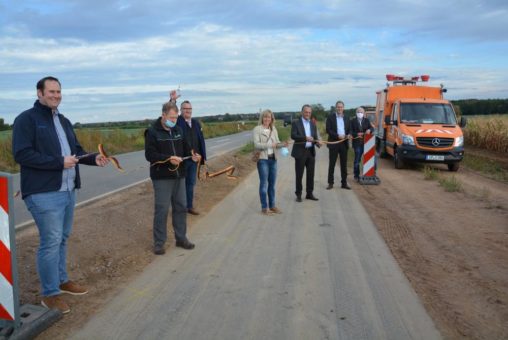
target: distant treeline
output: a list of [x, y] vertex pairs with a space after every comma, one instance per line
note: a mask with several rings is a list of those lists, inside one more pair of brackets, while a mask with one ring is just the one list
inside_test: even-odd
[[[508, 114], [508, 99], [467, 99], [463, 100], [454, 100], [452, 102], [458, 115], [478, 115], [501, 114]], [[74, 124], [75, 128], [138, 128], [148, 127], [153, 120], [149, 119], [143, 119], [145, 120], [93, 123], [84, 123], [82, 124], [78, 122]], [[219, 115], [200, 116], [196, 118], [205, 123], [216, 122], [245, 121], [257, 120], [259, 117], [259, 113], [246, 113], [234, 114], [226, 113]], [[327, 111], [321, 104], [312, 104], [313, 114], [317, 120], [321, 121], [325, 119], [327, 114], [335, 111], [335, 107], [331, 106]], [[300, 113], [300, 111], [288, 111], [284, 112], [275, 112], [274, 114], [276, 119], [281, 120], [295, 119]], [[9, 130], [13, 127], [5, 123], [3, 118], [0, 118], [0, 131]], [[355, 112], [355, 108], [345, 109], [346, 116], [354, 116]], [[372, 110], [372, 107], [364, 107], [368, 110]]]
[[501, 114], [508, 114], [508, 99], [484, 99], [480, 100], [476, 99], [467, 99], [463, 100], [456, 100], [452, 101], [452, 102], [458, 115], [478, 115]]

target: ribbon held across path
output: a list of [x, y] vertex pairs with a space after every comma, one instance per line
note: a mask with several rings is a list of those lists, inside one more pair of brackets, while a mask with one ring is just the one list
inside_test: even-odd
[[118, 160], [113, 156], [109, 156], [106, 152], [103, 146], [103, 144], [98, 144], [98, 150], [101, 155], [105, 158], [110, 160], [117, 170], [121, 172], [124, 172], [124, 170], [121, 166]]
[[[105, 158], [111, 161], [111, 162], [115, 167], [117, 170], [121, 172], [125, 172], [125, 171], [121, 166], [118, 160], [113, 156], [109, 156], [106, 152], [103, 146], [103, 144], [98, 144], [98, 148], [99, 154], [103, 156]], [[89, 156], [93, 154], [94, 153], [88, 153], [86, 154], [75, 157], [78, 159], [81, 159]]]
[[239, 177], [234, 175], [233, 174], [236, 168], [232, 165], [230, 165], [220, 170], [213, 172], [209, 172], [208, 167], [205, 162], [203, 165], [205, 168], [205, 175], [203, 179], [201, 176], [201, 170], [202, 164], [200, 162], [198, 165], [197, 174], [197, 178], [201, 180], [216, 177], [223, 174], [226, 174], [228, 179], [236, 179]]

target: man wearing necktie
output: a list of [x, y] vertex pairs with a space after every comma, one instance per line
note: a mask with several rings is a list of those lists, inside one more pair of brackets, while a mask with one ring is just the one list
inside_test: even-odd
[[291, 156], [295, 158], [296, 188], [295, 193], [297, 202], [303, 202], [301, 197], [303, 188], [302, 183], [304, 169], [306, 172], [306, 199], [317, 201], [318, 199], [313, 195], [314, 183], [315, 155], [315, 146], [316, 144], [319, 148], [321, 144], [318, 139], [317, 128], [315, 124], [311, 121], [312, 110], [310, 105], [306, 104], [302, 107], [302, 117], [292, 122], [291, 133], [291, 138], [296, 142], [293, 146]]
[[348, 142], [347, 140], [350, 136], [350, 121], [344, 115], [344, 103], [341, 101], [337, 101], [336, 106], [336, 113], [332, 113], [327, 117], [326, 124], [326, 131], [328, 135], [328, 141], [333, 142], [342, 141], [341, 143], [333, 144], [328, 144], [329, 154], [328, 185], [326, 189], [329, 190], [333, 188], [334, 182], [334, 171], [338, 156], [340, 158], [341, 180], [341, 188], [350, 190], [351, 189], [347, 182], [347, 162]]

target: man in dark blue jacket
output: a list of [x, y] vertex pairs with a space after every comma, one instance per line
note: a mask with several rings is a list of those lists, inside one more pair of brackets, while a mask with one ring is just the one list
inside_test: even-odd
[[75, 200], [75, 190], [81, 187], [78, 163], [103, 166], [109, 161], [97, 153], [88, 155], [79, 144], [69, 120], [59, 113], [58, 108], [62, 98], [60, 81], [53, 77], [44, 77], [36, 85], [38, 99], [32, 108], [20, 114], [15, 120], [13, 130], [12, 152], [21, 169], [21, 187], [22, 197], [39, 230], [40, 244], [37, 255], [37, 266], [42, 288], [42, 306], [58, 309], [63, 313], [69, 312], [70, 308], [61, 296], [62, 293], [81, 295], [88, 293], [86, 288], [68, 279], [66, 264], [67, 241], [72, 229]]
[[[182, 130], [187, 143], [193, 151], [201, 156], [202, 165], [206, 159], [206, 151], [205, 142], [201, 126], [198, 120], [192, 118], [192, 104], [187, 100], [181, 103], [181, 113], [177, 121], [178, 125]], [[186, 186], [187, 208], [188, 213], [195, 215], [199, 215], [199, 212], [195, 209], [193, 205], [194, 187], [196, 183], [197, 173], [197, 163], [190, 159], [184, 160], [184, 165], [186, 174], [185, 181]]]

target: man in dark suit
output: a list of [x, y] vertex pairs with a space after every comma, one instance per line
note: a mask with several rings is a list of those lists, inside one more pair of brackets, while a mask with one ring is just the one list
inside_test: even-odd
[[359, 107], [356, 111], [356, 117], [351, 119], [351, 134], [353, 138], [352, 144], [355, 155], [354, 162], [354, 177], [357, 182], [360, 174], [359, 165], [363, 154], [364, 148], [364, 141], [363, 137], [365, 133], [370, 134], [372, 130], [370, 122], [368, 118], [364, 117], [365, 111], [363, 107]]
[[[182, 129], [185, 140], [193, 151], [201, 156], [201, 165], [206, 161], [206, 149], [204, 137], [202, 131], [201, 125], [197, 119], [192, 118], [192, 105], [187, 99], [181, 103], [181, 114], [177, 120], [177, 124]], [[194, 186], [196, 185], [197, 171], [197, 163], [189, 159], [183, 161], [186, 174], [185, 179], [186, 188], [187, 210], [188, 213], [194, 215], [199, 215], [199, 212], [194, 207], [193, 201], [194, 193]]]
[[328, 141], [332, 142], [344, 140], [343, 142], [336, 144], [328, 144], [329, 154], [328, 185], [326, 189], [329, 190], [333, 188], [334, 182], [334, 170], [338, 155], [340, 159], [341, 179], [341, 188], [350, 190], [351, 189], [347, 182], [347, 163], [348, 141], [345, 139], [349, 138], [350, 132], [350, 121], [344, 115], [344, 103], [341, 101], [337, 101], [336, 106], [336, 113], [332, 113], [327, 117], [326, 124], [326, 131], [328, 135]]
[[317, 128], [315, 124], [311, 120], [312, 110], [310, 105], [307, 104], [302, 107], [302, 117], [292, 122], [291, 137], [295, 142], [293, 146], [291, 156], [295, 158], [296, 185], [296, 189], [295, 193], [297, 197], [296, 201], [301, 203], [302, 186], [302, 181], [304, 170], [306, 170], [306, 199], [317, 201], [318, 199], [313, 195], [314, 183], [315, 155], [316, 154], [315, 147], [316, 144], [319, 148], [321, 144], [318, 139]]

